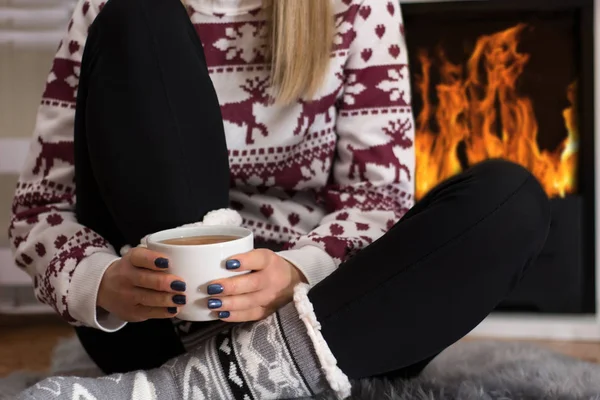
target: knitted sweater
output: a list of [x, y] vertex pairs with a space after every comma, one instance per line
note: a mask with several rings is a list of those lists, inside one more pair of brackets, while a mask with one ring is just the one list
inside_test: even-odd
[[[414, 129], [410, 103], [409, 75], [400, 8], [396, 0], [333, 0], [336, 31], [327, 78], [315, 99], [298, 101], [286, 107], [267, 102], [269, 89], [268, 66], [265, 62], [265, 17], [258, 0], [187, 0], [189, 15], [203, 43], [210, 74], [218, 95], [223, 115], [231, 173], [231, 207], [241, 214], [244, 226], [253, 230], [257, 239], [286, 245], [279, 254], [299, 268], [313, 286], [331, 274], [341, 263], [385, 233], [413, 204], [414, 170]], [[73, 125], [80, 64], [89, 26], [102, 8], [104, 0], [80, 0], [55, 57], [40, 106], [29, 155], [17, 186], [9, 232], [17, 264], [32, 276], [38, 300], [50, 305], [68, 322], [109, 331], [118, 330], [125, 324], [112, 315], [97, 311], [96, 296], [104, 272], [118, 257], [117, 251], [95, 232], [77, 222], [74, 211]]]

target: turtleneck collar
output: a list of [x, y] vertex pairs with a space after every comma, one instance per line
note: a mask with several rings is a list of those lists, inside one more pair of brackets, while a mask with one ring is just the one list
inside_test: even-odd
[[[248, 13], [250, 11], [260, 8], [262, 4], [262, 0], [192, 0], [194, 7], [199, 11], [210, 14], [237, 15]], [[296, 1], [298, 0], [291, 0]]]

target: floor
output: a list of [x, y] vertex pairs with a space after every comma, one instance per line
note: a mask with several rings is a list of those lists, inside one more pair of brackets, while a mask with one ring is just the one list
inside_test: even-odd
[[73, 332], [69, 326], [52, 316], [37, 317], [33, 319], [27, 318], [0, 317], [0, 377], [18, 370], [43, 371], [49, 368], [52, 350], [60, 338], [72, 336]]
[[[61, 338], [68, 337], [73, 334], [72, 329], [67, 325], [51, 316], [31, 318], [9, 318], [0, 316], [0, 377], [18, 370], [43, 371], [49, 368], [52, 349]], [[600, 343], [588, 343], [554, 342], [549, 341], [543, 342], [537, 341], [536, 343], [575, 357], [592, 362], [600, 363]]]

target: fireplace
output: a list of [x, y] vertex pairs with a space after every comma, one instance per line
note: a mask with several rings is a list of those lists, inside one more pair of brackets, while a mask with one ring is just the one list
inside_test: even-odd
[[412, 93], [416, 127], [416, 198], [420, 198], [439, 182], [485, 159], [502, 158], [517, 162], [530, 170], [541, 183], [551, 199], [553, 220], [546, 247], [516, 291], [498, 307], [498, 311], [574, 314], [595, 313], [594, 117], [593, 22], [593, 0], [487, 0], [483, 1], [403, 3], [406, 36], [411, 67]]

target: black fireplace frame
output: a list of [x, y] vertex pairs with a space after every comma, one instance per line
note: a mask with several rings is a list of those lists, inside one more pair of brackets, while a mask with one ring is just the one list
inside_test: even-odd
[[[580, 140], [579, 145], [578, 192], [582, 199], [582, 216], [581, 220], [582, 232], [581, 253], [583, 270], [582, 289], [583, 290], [581, 314], [596, 314], [596, 290], [600, 290], [596, 286], [596, 256], [595, 165], [594, 155], [595, 149], [595, 115], [594, 36], [594, 0], [459, 0], [453, 1], [401, 2], [405, 24], [409, 24], [411, 18], [425, 18], [432, 23], [437, 19], [448, 19], [448, 15], [465, 10], [471, 12], [488, 12], [492, 10], [500, 12], [529, 12], [534, 13], [542, 11], [576, 11], [579, 22], [579, 66], [582, 84], [578, 85], [577, 96]], [[407, 40], [410, 40], [410, 30], [406, 29]], [[413, 55], [409, 54], [409, 61]]]

